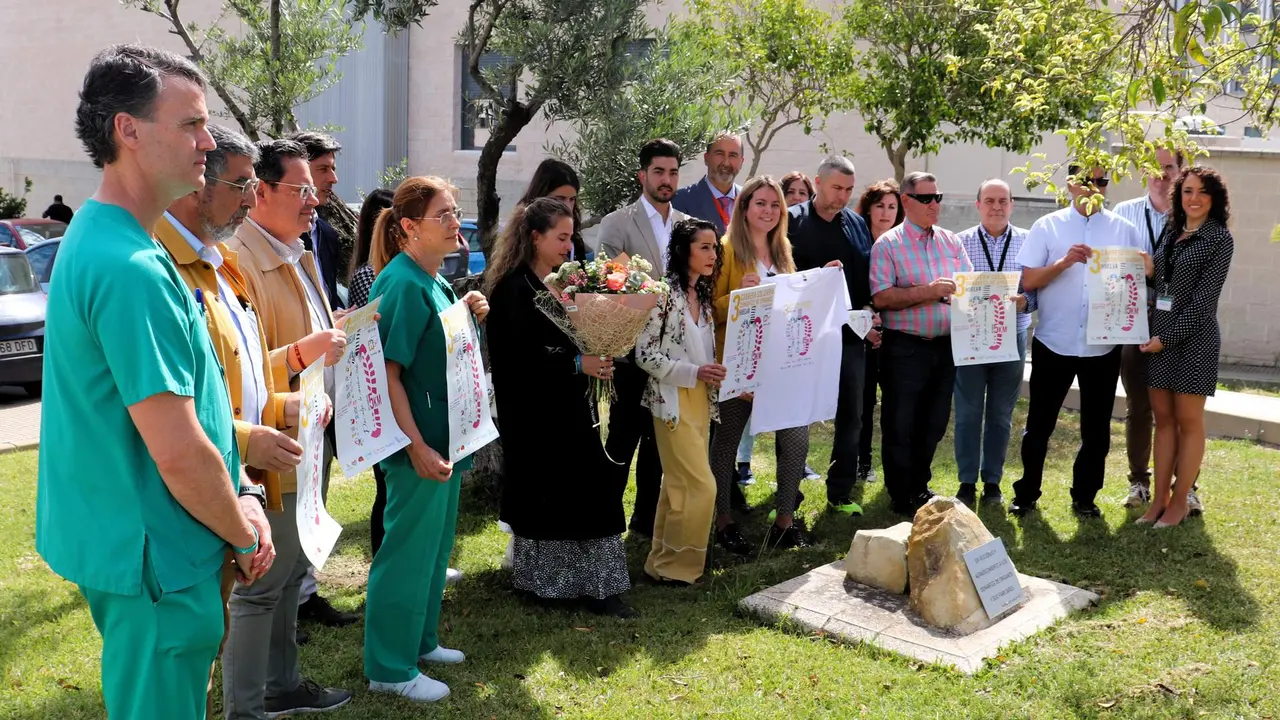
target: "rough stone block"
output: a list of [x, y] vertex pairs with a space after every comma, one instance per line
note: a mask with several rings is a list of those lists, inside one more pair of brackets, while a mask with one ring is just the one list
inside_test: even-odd
[[964, 553], [993, 539], [992, 535], [973, 512], [953, 498], [938, 496], [933, 498], [916, 513], [907, 552], [911, 606], [928, 625], [962, 634], [967, 634], [990, 624], [963, 557]]
[[904, 522], [888, 528], [858, 530], [855, 534], [845, 561], [845, 567], [848, 577], [857, 582], [898, 594], [905, 593], [908, 581], [907, 560], [907, 544], [912, 528], [911, 522]]

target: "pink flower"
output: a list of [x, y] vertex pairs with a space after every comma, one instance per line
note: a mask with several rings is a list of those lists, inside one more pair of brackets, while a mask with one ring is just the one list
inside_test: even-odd
[[627, 278], [626, 274], [623, 272], [615, 272], [608, 275], [606, 279], [606, 286], [609, 290], [617, 292], [621, 290], [625, 285]]

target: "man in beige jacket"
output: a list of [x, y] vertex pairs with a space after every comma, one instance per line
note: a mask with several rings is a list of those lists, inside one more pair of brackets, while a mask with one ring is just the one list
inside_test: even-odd
[[[305, 250], [299, 238], [309, 227], [317, 199], [305, 148], [291, 140], [259, 142], [257, 203], [228, 246], [239, 254], [241, 270], [271, 352], [277, 387], [297, 387], [297, 375], [322, 355], [325, 359], [325, 391], [332, 399], [334, 390], [333, 366], [343, 356], [346, 335], [336, 327], [311, 254]], [[254, 719], [337, 709], [350, 701], [348, 691], [325, 688], [300, 675], [296, 637], [299, 591], [311, 568], [299, 544], [296, 518], [297, 484], [296, 473], [280, 474], [284, 513], [270, 515], [277, 548], [277, 560], [272, 570], [252, 586], [236, 585], [231, 600], [231, 627], [224, 653], [224, 704], [227, 720]], [[326, 442], [324, 479], [326, 488], [333, 447]]]

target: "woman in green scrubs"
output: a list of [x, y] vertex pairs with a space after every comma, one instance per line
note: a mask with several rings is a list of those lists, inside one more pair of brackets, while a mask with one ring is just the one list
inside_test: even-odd
[[[437, 274], [444, 257], [455, 249], [459, 222], [453, 187], [438, 177], [411, 177], [397, 188], [391, 209], [384, 210], [375, 227], [370, 261], [377, 275], [368, 297], [381, 299], [379, 329], [385, 357], [389, 399], [396, 422], [412, 443], [381, 463], [387, 486], [384, 541], [373, 562], [368, 581], [364, 661], [371, 691], [391, 693], [422, 702], [439, 700], [449, 694], [448, 686], [419, 672], [418, 662], [453, 664], [465, 660], [462, 652], [439, 645], [437, 630], [449, 559], [454, 543], [461, 472], [470, 468], [470, 458], [451, 465], [448, 461], [449, 435], [447, 411], [446, 338], [439, 314], [458, 301], [450, 285]], [[463, 298], [477, 319], [483, 320], [489, 309], [483, 294], [472, 292]]]

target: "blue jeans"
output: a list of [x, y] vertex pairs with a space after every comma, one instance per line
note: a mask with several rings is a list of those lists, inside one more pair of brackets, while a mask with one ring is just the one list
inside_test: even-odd
[[750, 464], [753, 456], [754, 436], [751, 431], [749, 420], [744, 430], [737, 450], [736, 461], [739, 464]]
[[1017, 333], [1018, 361], [957, 367], [954, 391], [955, 409], [955, 453], [960, 484], [976, 484], [980, 476], [984, 483], [1000, 484], [1011, 435], [1012, 412], [1020, 393], [1026, 354], [1027, 330], [1022, 330]]

